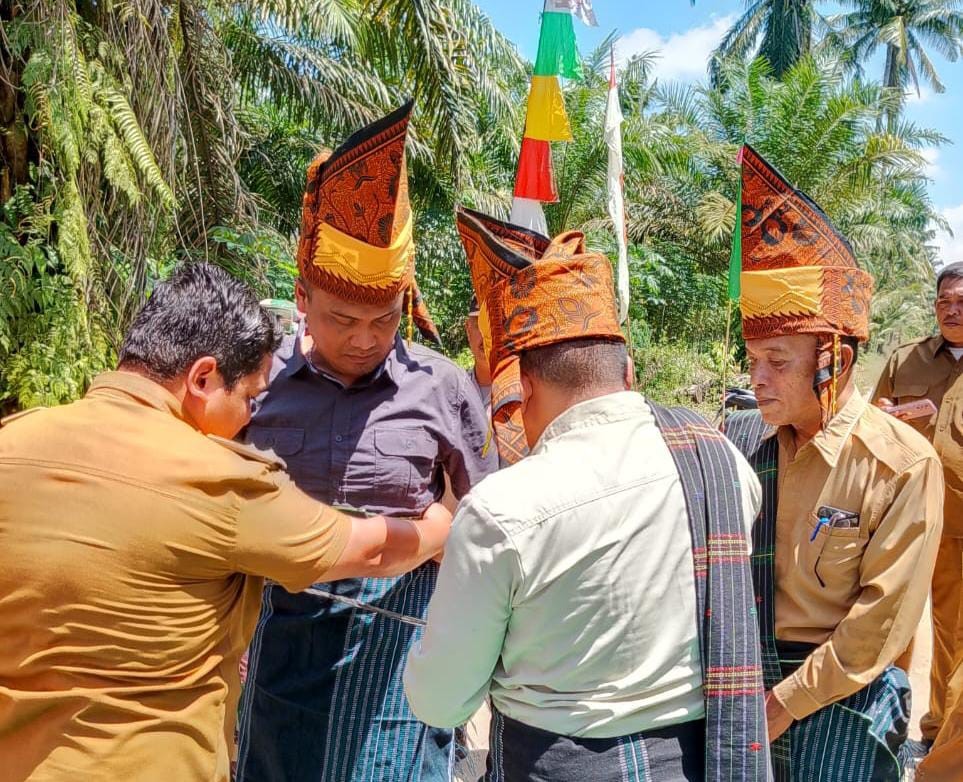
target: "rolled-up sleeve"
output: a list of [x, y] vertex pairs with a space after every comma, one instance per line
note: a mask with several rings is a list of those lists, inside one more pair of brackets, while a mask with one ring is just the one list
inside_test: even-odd
[[237, 515], [233, 565], [238, 572], [271, 578], [293, 593], [324, 579], [324, 575], [338, 560], [347, 544], [353, 522], [349, 517], [311, 498], [298, 488], [287, 475], [277, 469], [264, 474], [263, 479], [252, 483], [241, 500]]
[[418, 718], [428, 724], [441, 727], [452, 727], [463, 723], [479, 708], [488, 692], [490, 681], [500, 655], [511, 614], [512, 599], [520, 573], [517, 554], [506, 534], [470, 494], [462, 503], [454, 520], [427, 617], [427, 626], [421, 640], [410, 649], [404, 676], [405, 688], [411, 708]]
[[942, 527], [943, 478], [938, 459], [928, 456], [894, 478], [895, 486], [893, 496], [864, 552], [860, 572], [861, 592], [855, 604], [827, 641], [815, 649], [797, 671], [774, 687], [774, 694], [794, 718], [798, 720], [863, 688], [873, 680], [906, 649], [919, 623], [929, 589]]

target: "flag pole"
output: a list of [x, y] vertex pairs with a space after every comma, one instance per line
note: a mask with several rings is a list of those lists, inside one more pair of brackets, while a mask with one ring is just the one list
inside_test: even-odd
[[[613, 227], [616, 231], [620, 257], [624, 246], [627, 257], [628, 238], [627, 233], [627, 217], [625, 208], [624, 185], [624, 170], [620, 159], [620, 169], [618, 187], [621, 194], [621, 226], [616, 223], [616, 214], [611, 213], [611, 200], [610, 204], [610, 213], [613, 223]], [[626, 277], [625, 286], [627, 293], [625, 297], [626, 312], [625, 317], [625, 328], [627, 332], [627, 340], [628, 356], [633, 368], [633, 386], [635, 374], [635, 357], [634, 353], [632, 321], [630, 310], [631, 301], [627, 260], [624, 271]], [[611, 90], [617, 90], [614, 49], [614, 42], [610, 48], [609, 100], [611, 101]], [[605, 123], [605, 132], [608, 133], [608, 110], [611, 106], [611, 102], [607, 108]], [[619, 262], [618, 274], [622, 276], [623, 270]], [[621, 137], [621, 118], [620, 116], [618, 132]], [[614, 99], [618, 100], [617, 91]], [[621, 230], [621, 237], [617, 234]]]
[[728, 380], [728, 370], [730, 361], [731, 341], [732, 300], [727, 294], [726, 325], [724, 349], [722, 360], [723, 363], [722, 370], [721, 411], [721, 420], [720, 427], [724, 432], [726, 417], [726, 403]]
[[741, 145], [736, 160], [739, 167], [733, 235], [728, 275], [725, 342], [723, 355], [721, 403], [721, 426], [724, 430], [726, 417], [726, 400], [728, 380], [728, 372], [731, 355], [731, 331], [733, 308], [733, 302], [739, 300], [741, 295], [742, 237], [742, 170], [744, 149]]

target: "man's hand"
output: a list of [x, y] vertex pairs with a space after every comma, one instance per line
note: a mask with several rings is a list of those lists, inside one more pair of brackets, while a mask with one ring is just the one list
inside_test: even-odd
[[880, 398], [873, 404], [899, 420], [907, 420], [908, 417], [902, 412], [898, 410], [892, 410], [897, 407], [895, 402], [887, 398]]
[[794, 719], [770, 690], [765, 696], [767, 725], [770, 743], [774, 742], [790, 728]]
[[[434, 530], [445, 530], [445, 540], [447, 540], [447, 531], [450, 527], [453, 517], [453, 511], [446, 506], [443, 502], [433, 502], [425, 511], [422, 517], [422, 525], [429, 525]], [[444, 542], [442, 542], [441, 547], [435, 552], [431, 558], [438, 563], [442, 561], [444, 550]]]

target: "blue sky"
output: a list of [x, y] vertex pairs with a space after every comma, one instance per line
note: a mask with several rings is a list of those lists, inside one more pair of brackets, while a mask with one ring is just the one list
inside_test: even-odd
[[[580, 50], [592, 50], [613, 29], [621, 35], [619, 57], [642, 51], [661, 51], [657, 72], [661, 80], [694, 82], [703, 79], [708, 55], [734, 20], [746, 8], [743, 0], [697, 0], [695, 7], [685, 0], [595, 0], [594, 6], [600, 27], [592, 29], [576, 22]], [[941, 235], [938, 242], [943, 263], [963, 259], [963, 105], [963, 62], [951, 63], [931, 51], [931, 56], [946, 87], [946, 93], [937, 94], [926, 87], [921, 98], [911, 97], [907, 115], [918, 124], [936, 129], [950, 140], [950, 144], [925, 152], [929, 161], [930, 190], [935, 204], [952, 225], [955, 236]], [[492, 19], [496, 27], [517, 44], [523, 55], [534, 60], [542, 0], [475, 0]], [[865, 65], [869, 74], [882, 71], [881, 61]], [[830, 3], [822, 3], [824, 13], [835, 12]]]

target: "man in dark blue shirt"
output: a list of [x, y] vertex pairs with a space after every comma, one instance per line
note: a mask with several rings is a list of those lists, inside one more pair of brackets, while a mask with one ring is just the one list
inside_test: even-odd
[[[438, 353], [409, 341], [398, 333], [404, 313], [429, 337], [436, 335], [414, 283], [411, 220], [404, 163], [404, 145], [410, 105], [352, 136], [333, 154], [324, 153], [309, 167], [299, 251], [298, 308], [305, 314], [303, 331], [286, 339], [274, 360], [270, 389], [260, 401], [246, 440], [283, 458], [292, 479], [309, 495], [351, 512], [417, 516], [442, 497], [446, 473], [458, 499], [498, 465], [494, 448], [488, 448], [489, 421], [478, 392], [464, 372]], [[435, 782], [447, 779], [453, 751], [451, 732], [427, 727], [411, 714], [400, 681], [406, 652], [418, 635], [437, 576], [437, 564], [430, 562], [397, 579], [351, 579], [315, 586], [311, 593], [292, 595], [276, 584], [267, 587], [250, 656], [247, 686], [241, 707], [237, 779], [252, 782], [361, 782]]]

